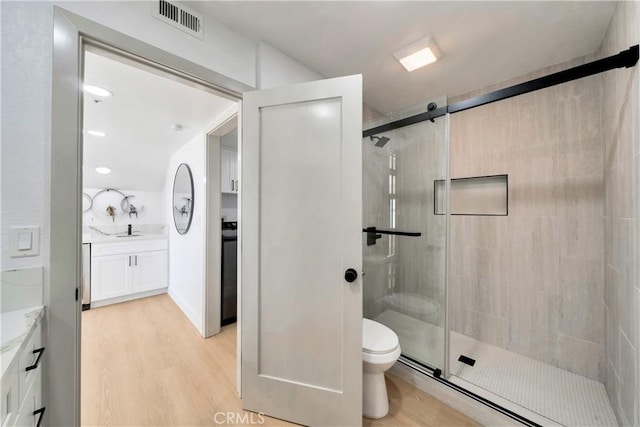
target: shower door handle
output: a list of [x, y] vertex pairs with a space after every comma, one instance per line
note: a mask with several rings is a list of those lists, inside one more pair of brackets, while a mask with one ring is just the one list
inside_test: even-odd
[[409, 232], [390, 230], [380, 230], [375, 227], [368, 227], [362, 230], [367, 234], [367, 246], [376, 245], [376, 240], [382, 237], [382, 234], [403, 236], [412, 237], [419, 237], [423, 234], [420, 232]]
[[382, 234], [378, 234], [374, 227], [371, 227], [375, 230], [371, 231], [366, 231], [367, 233], [367, 246], [375, 245], [377, 240], [381, 238], [382, 238]]

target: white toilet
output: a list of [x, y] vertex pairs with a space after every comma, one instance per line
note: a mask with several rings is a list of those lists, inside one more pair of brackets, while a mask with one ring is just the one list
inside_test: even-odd
[[363, 319], [363, 416], [370, 418], [381, 418], [388, 414], [389, 404], [384, 373], [394, 365], [401, 353], [397, 335], [389, 328], [377, 322], [367, 319]]

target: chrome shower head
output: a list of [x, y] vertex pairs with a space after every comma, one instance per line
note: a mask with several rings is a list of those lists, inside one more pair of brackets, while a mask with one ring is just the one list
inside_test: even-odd
[[382, 147], [387, 144], [390, 140], [390, 138], [382, 136], [383, 137], [371, 136], [370, 135], [370, 139], [373, 141], [375, 141], [375, 144], [373, 144], [377, 147]]

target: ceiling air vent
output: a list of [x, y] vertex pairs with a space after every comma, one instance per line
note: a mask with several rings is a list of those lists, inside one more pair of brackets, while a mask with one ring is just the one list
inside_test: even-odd
[[171, 2], [164, 0], [158, 0], [158, 2], [153, 4], [153, 16], [193, 36], [203, 40], [204, 36], [202, 24], [202, 19], [201, 15], [189, 8], [176, 2]]

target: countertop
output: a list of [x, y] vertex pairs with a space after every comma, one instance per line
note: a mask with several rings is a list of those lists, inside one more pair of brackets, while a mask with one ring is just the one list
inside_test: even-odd
[[43, 317], [45, 309], [43, 305], [34, 307], [1, 313], [0, 322], [1, 334], [0, 355], [1, 361], [2, 377], [15, 360], [17, 362], [17, 355], [25, 341], [30, 335], [33, 325], [37, 323]]
[[167, 236], [164, 234], [143, 234], [124, 237], [124, 234], [123, 237], [118, 237], [118, 235], [113, 235], [107, 236], [98, 234], [90, 233], [83, 233], [82, 243], [108, 243], [117, 242], [121, 243], [130, 241], [151, 240], [166, 240]]

